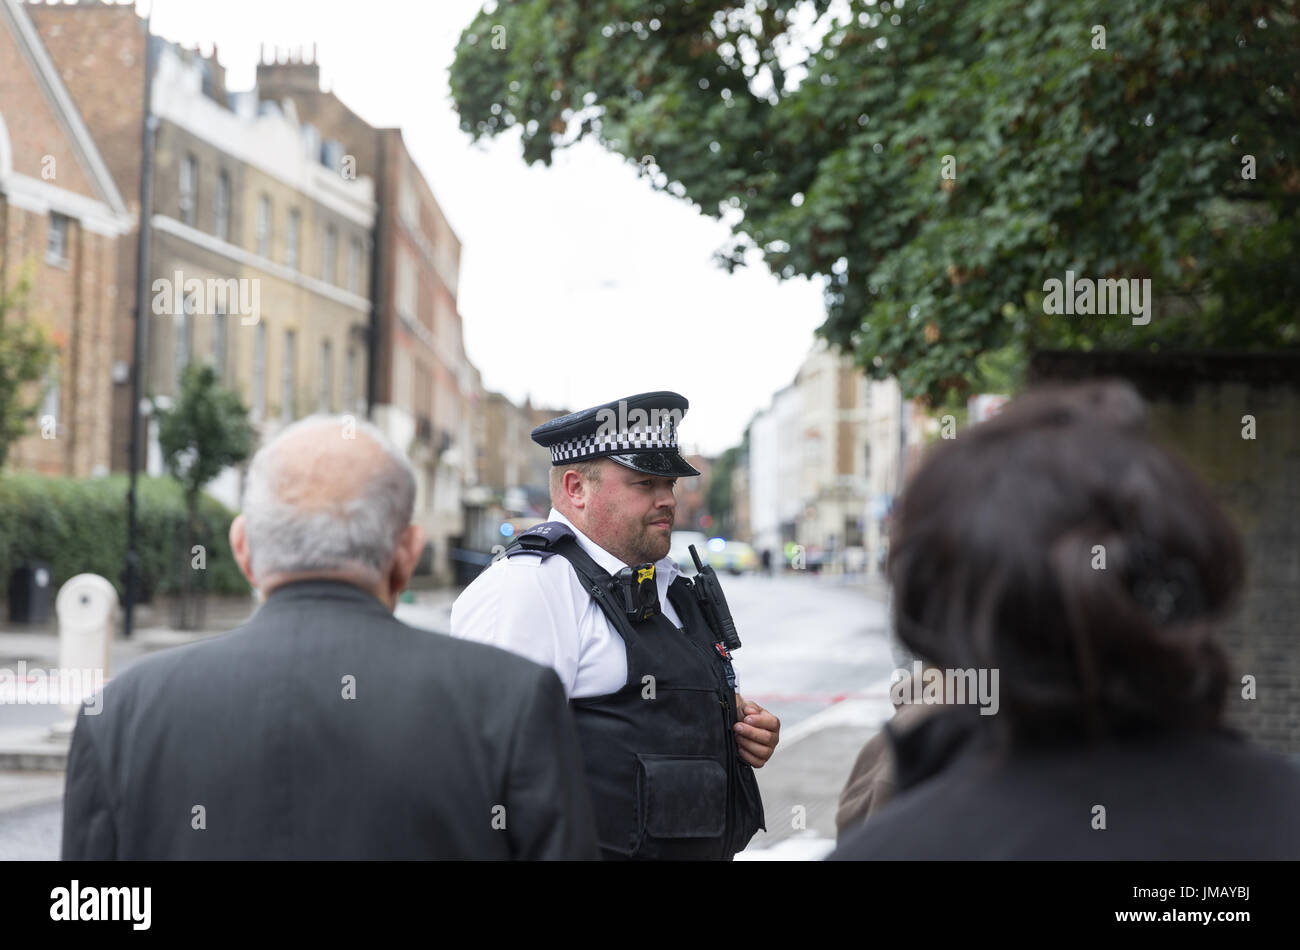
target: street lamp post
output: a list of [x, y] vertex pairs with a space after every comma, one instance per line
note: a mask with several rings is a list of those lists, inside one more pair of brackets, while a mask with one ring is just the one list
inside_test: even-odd
[[152, 113], [151, 102], [153, 71], [153, 50], [150, 13], [145, 23], [144, 103], [142, 129], [142, 162], [140, 175], [136, 289], [137, 294], [134, 324], [134, 365], [132, 369], [131, 423], [129, 453], [129, 484], [127, 498], [127, 543], [124, 586], [123, 636], [129, 638], [133, 631], [134, 609], [139, 581], [139, 557], [136, 549], [137, 499], [136, 490], [142, 442], [141, 399], [146, 346], [148, 289], [151, 221], [153, 148], [156, 120]]

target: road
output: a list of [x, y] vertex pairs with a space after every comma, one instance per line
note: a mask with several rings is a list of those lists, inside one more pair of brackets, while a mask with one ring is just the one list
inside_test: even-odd
[[[867, 596], [863, 588], [832, 577], [786, 575], [775, 577], [723, 577], [723, 583], [743, 644], [735, 660], [742, 695], [775, 712], [782, 721], [782, 741], [772, 760], [758, 775], [767, 817], [767, 832], [758, 835], [742, 858], [820, 858], [834, 841], [834, 806], [857, 751], [888, 714], [888, 677], [897, 664], [888, 639], [885, 603]], [[57, 858], [61, 829], [61, 775], [0, 772], [0, 860]], [[412, 624], [444, 631], [450, 610], [445, 603], [418, 603], [399, 607], [398, 616]], [[12, 707], [0, 713], [31, 716]]]

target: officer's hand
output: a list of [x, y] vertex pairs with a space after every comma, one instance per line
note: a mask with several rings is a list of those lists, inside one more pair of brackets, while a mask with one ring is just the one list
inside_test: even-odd
[[753, 702], [747, 702], [737, 693], [738, 718], [744, 717], [734, 725], [740, 758], [754, 768], [761, 768], [771, 756], [779, 740], [780, 721], [775, 715]]

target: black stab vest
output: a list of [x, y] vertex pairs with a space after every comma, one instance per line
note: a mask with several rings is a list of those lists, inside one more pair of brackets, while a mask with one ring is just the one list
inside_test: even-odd
[[642, 623], [630, 620], [613, 598], [614, 578], [586, 554], [566, 525], [550, 521], [520, 535], [506, 552], [507, 557], [529, 552], [544, 557], [558, 554], [566, 558], [625, 644], [628, 676], [622, 688], [610, 694], [570, 700], [594, 807], [600, 845], [605, 859], [730, 860], [765, 823], [754, 769], [739, 758], [735, 736], [735, 690], [729, 682], [730, 663], [718, 649], [687, 578], [675, 578], [667, 594], [685, 627], [679, 630], [661, 613]]

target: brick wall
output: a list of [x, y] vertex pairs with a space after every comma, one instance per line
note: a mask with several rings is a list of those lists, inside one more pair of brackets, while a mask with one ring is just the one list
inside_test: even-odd
[[[75, 5], [29, 4], [25, 6], [115, 181], [129, 212], [138, 219], [144, 94], [145, 22], [130, 5], [84, 3]], [[137, 236], [134, 229], [118, 238], [114, 282], [117, 290], [112, 317], [112, 359], [131, 365], [133, 361]], [[131, 386], [111, 386], [111, 468], [118, 470], [127, 468], [131, 406]]]
[[[1205, 478], [1242, 533], [1247, 558], [1248, 586], [1242, 606], [1224, 629], [1223, 638], [1235, 661], [1235, 681], [1228, 698], [1228, 720], [1271, 751], [1300, 754], [1300, 532], [1300, 355], [1091, 353], [1036, 353], [1031, 372], [1032, 379], [1070, 380], [1111, 376], [1130, 380], [1147, 400], [1150, 428], [1156, 438], [1182, 455]], [[1241, 676], [1254, 675], [1258, 692], [1253, 700], [1242, 698]], [[1243, 439], [1243, 415], [1255, 417], [1255, 439]]]
[[[52, 475], [86, 476], [109, 463], [111, 372], [114, 333], [110, 320], [119, 295], [116, 239], [84, 230], [75, 218], [69, 221], [65, 254], [62, 260], [47, 259], [46, 251], [51, 215], [18, 208], [5, 201], [0, 238], [0, 279], [6, 288], [15, 287], [23, 270], [29, 273], [32, 284], [24, 315], [44, 325], [58, 348], [56, 370], [59, 381], [59, 406], [52, 438], [43, 438], [38, 428], [11, 448], [9, 465]], [[12, 145], [15, 171], [84, 197], [99, 198], [48, 95], [9, 31], [0, 29], [0, 114], [4, 115]]]

